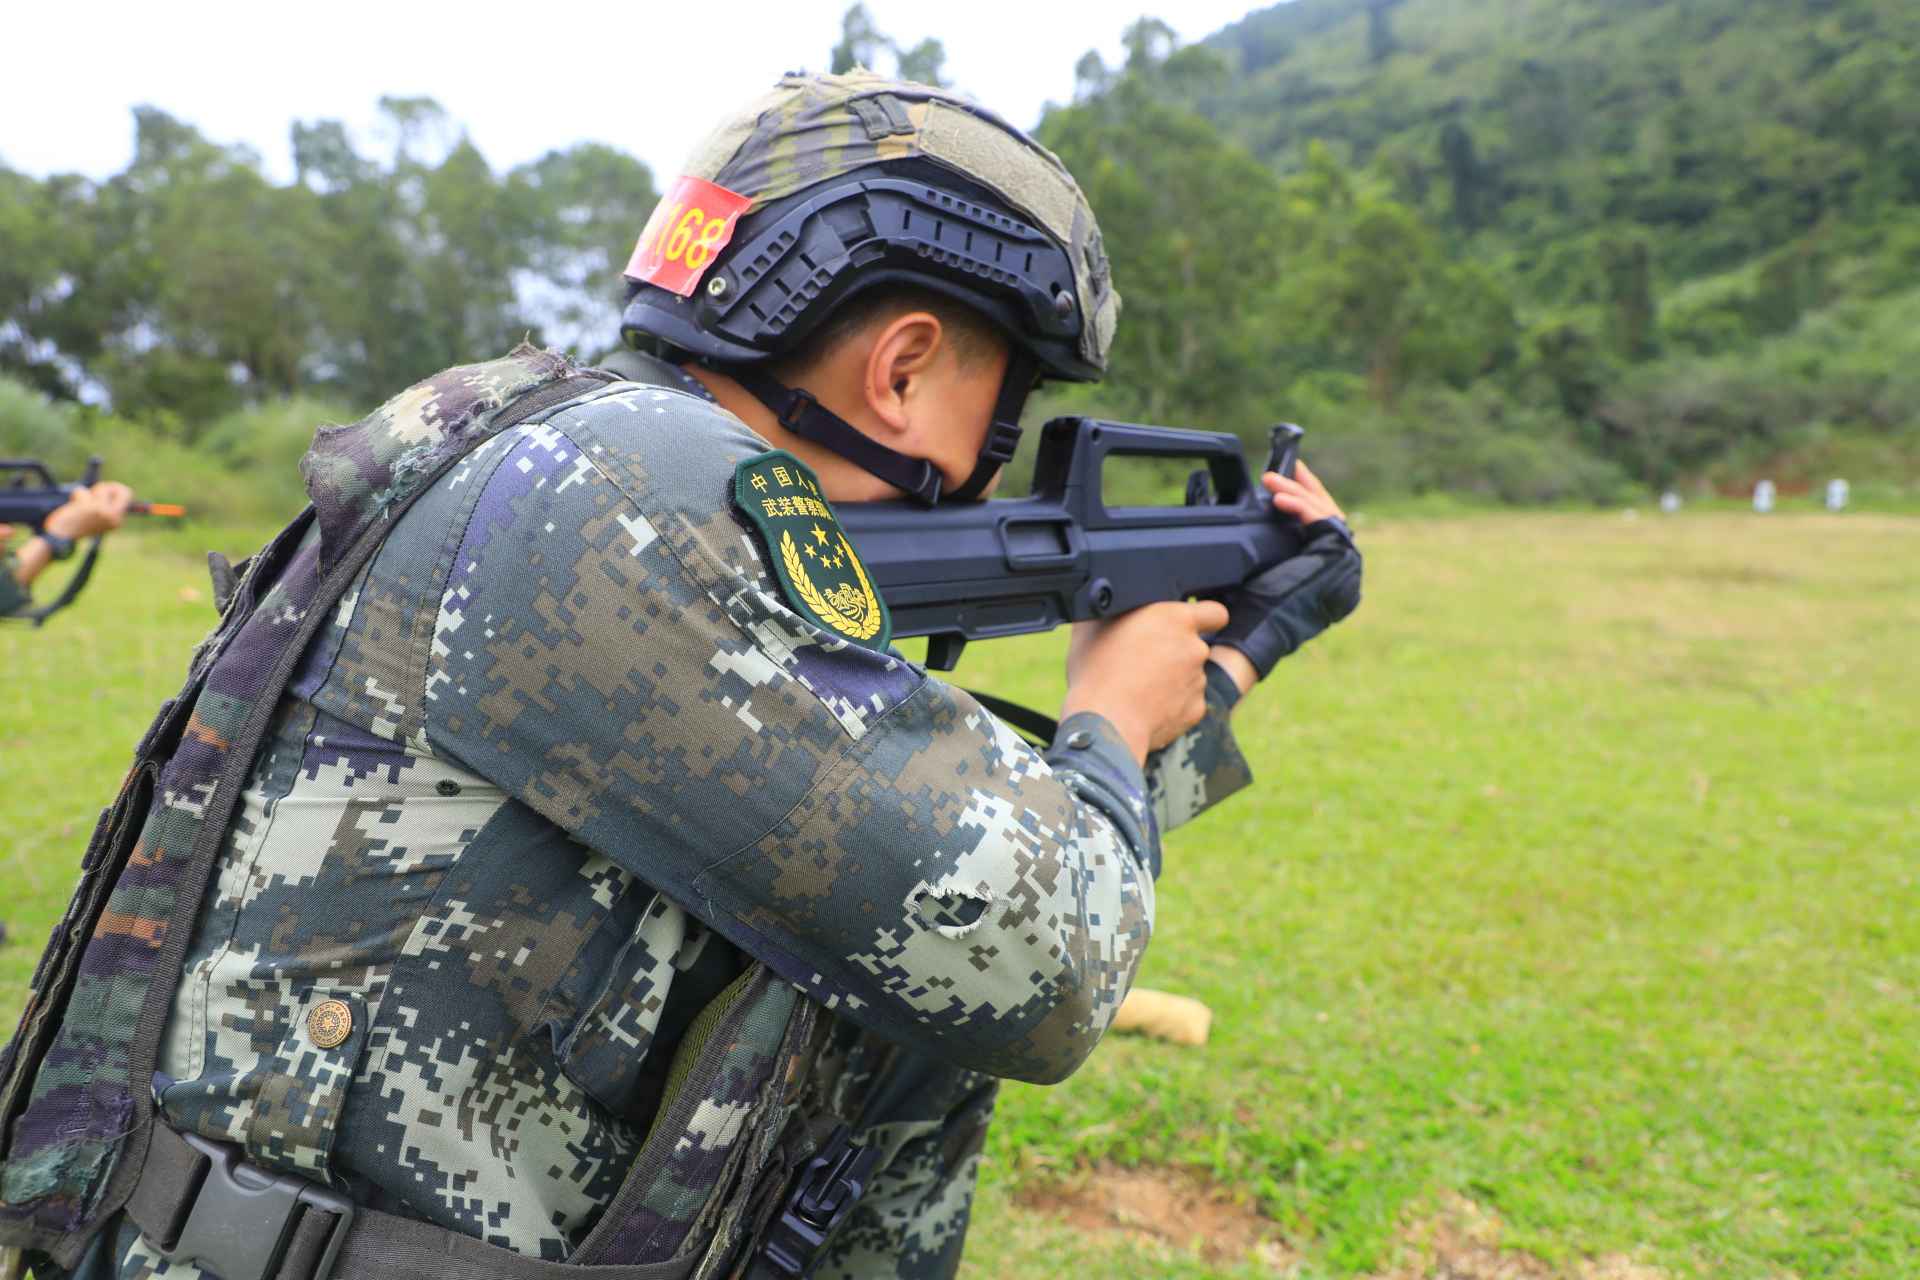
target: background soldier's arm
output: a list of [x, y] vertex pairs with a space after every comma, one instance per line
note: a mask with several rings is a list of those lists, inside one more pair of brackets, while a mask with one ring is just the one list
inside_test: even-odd
[[30, 606], [32, 597], [16, 576], [16, 557], [10, 552], [0, 554], [0, 617], [19, 612]]

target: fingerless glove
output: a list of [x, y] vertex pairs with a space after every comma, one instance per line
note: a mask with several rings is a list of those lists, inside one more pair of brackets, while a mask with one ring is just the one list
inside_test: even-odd
[[1280, 660], [1352, 612], [1361, 600], [1362, 557], [1344, 520], [1330, 516], [1305, 527], [1305, 542], [1300, 552], [1252, 578], [1222, 599], [1230, 611], [1229, 623], [1211, 639], [1243, 653], [1263, 680]]

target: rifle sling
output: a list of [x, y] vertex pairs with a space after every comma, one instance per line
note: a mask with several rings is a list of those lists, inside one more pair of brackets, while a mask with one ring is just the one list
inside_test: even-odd
[[1025, 735], [1036, 746], [1042, 749], [1050, 746], [1059, 729], [1057, 720], [1035, 710], [991, 694], [969, 689], [965, 690], [987, 710]]
[[103, 536], [96, 536], [91, 542], [85, 555], [59, 594], [48, 604], [14, 615], [14, 620], [30, 622], [35, 627], [41, 626], [50, 617], [73, 603], [89, 581], [101, 551]]

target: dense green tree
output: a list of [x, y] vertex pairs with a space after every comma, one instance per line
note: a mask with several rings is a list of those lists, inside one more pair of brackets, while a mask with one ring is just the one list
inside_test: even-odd
[[863, 3], [855, 3], [843, 13], [841, 37], [829, 54], [828, 65], [831, 72], [838, 74], [860, 67], [878, 71], [883, 55], [892, 58], [894, 74], [897, 78], [935, 85], [945, 85], [944, 68], [946, 54], [944, 43], [936, 37], [926, 37], [909, 47], [882, 32]]
[[1393, 32], [1390, 10], [1400, 0], [1368, 0], [1366, 12], [1367, 20], [1367, 50], [1369, 63], [1377, 64], [1385, 61], [1399, 46]]
[[1609, 241], [1604, 247], [1604, 272], [1606, 280], [1610, 340], [1614, 350], [1626, 359], [1637, 360], [1651, 354], [1656, 313], [1653, 295], [1650, 253], [1646, 242], [1637, 238], [1625, 241]]
[[626, 292], [622, 272], [657, 198], [650, 169], [637, 159], [604, 144], [588, 143], [548, 154], [512, 172], [511, 180], [526, 187], [533, 223], [530, 281], [522, 275], [522, 298], [542, 315], [549, 339], [592, 355], [610, 345], [618, 331], [618, 313]]
[[1278, 178], [1198, 115], [1165, 102], [1149, 79], [1135, 72], [1085, 104], [1050, 111], [1039, 133], [1075, 173], [1098, 213], [1124, 306], [1105, 395], [1153, 421], [1203, 421], [1227, 427], [1248, 410], [1249, 397], [1270, 389], [1263, 368], [1272, 351], [1266, 307], [1283, 268], [1286, 229], [1272, 217], [1281, 204]]
[[927, 37], [910, 48], [898, 50], [897, 74], [900, 78], [943, 87], [947, 83], [944, 77], [945, 50], [943, 42], [936, 38]]
[[1221, 74], [1218, 58], [1201, 49], [1172, 50], [1166, 24], [1145, 18], [1128, 29], [1129, 65], [1105, 92], [1047, 115], [1040, 134], [1077, 175], [1099, 215], [1125, 306], [1106, 395], [1116, 396], [1151, 418], [1246, 426], [1274, 413], [1292, 379], [1310, 371], [1350, 370], [1362, 376], [1376, 402], [1390, 405], [1409, 383], [1425, 378], [1462, 383], [1492, 366], [1513, 344], [1512, 307], [1485, 270], [1448, 261], [1443, 244], [1416, 212], [1342, 167], [1327, 148], [1312, 149], [1305, 171], [1283, 181], [1176, 99], [1193, 84]]
[[1828, 217], [1871, 217], [1890, 203], [1920, 201], [1920, 99], [1910, 90], [1920, 72], [1920, 9], [1905, 0], [1842, 0], [1816, 7], [1799, 0], [1691, 0], [1687, 3], [1622, 4], [1617, 0], [1399, 0], [1392, 10], [1392, 64], [1379, 62], [1380, 0], [1296, 0], [1259, 11], [1208, 40], [1240, 67], [1231, 84], [1194, 95], [1191, 103], [1283, 172], [1299, 168], [1311, 140], [1335, 142], [1357, 163], [1432, 147], [1447, 175], [1453, 228], [1513, 252], [1517, 286], [1530, 301], [1565, 302], [1563, 288], [1527, 269], [1554, 246], [1599, 231], [1623, 242], [1644, 231], [1655, 279], [1692, 277], [1736, 268], [1806, 234]]
[[855, 3], [843, 14], [841, 38], [829, 55], [829, 71], [840, 75], [857, 67], [874, 68], [881, 53], [892, 49], [892, 42], [881, 32], [863, 3]]
[[213, 144], [191, 126], [153, 108], [136, 110], [134, 156], [125, 170], [98, 184], [68, 176], [37, 181], [0, 168], [0, 368], [55, 395], [105, 394], [121, 412], [187, 435], [238, 404], [316, 387], [366, 404], [437, 368], [499, 350], [550, 325], [554, 336], [593, 354], [612, 341], [621, 297], [620, 269], [657, 196], [645, 165], [604, 145], [576, 146], [501, 176], [432, 100], [388, 98], [381, 102], [388, 160], [366, 156], [336, 121], [299, 123], [291, 131], [295, 180], [282, 186], [269, 182], [252, 152]]
[[1441, 157], [1450, 185], [1452, 200], [1452, 218], [1455, 225], [1463, 231], [1473, 231], [1481, 225], [1485, 176], [1476, 156], [1471, 136], [1467, 129], [1457, 121], [1450, 121], [1441, 129], [1440, 140]]
[[136, 110], [135, 152], [130, 166], [103, 184], [89, 211], [96, 251], [76, 269], [71, 302], [97, 330], [100, 348], [89, 353], [88, 370], [118, 403], [171, 412], [185, 431], [247, 399], [289, 392], [301, 383], [299, 361], [310, 340], [313, 314], [304, 284], [316, 267], [311, 254], [313, 204], [305, 189], [276, 189], [259, 174], [257, 157], [244, 150], [213, 145], [190, 126], [150, 107]]
[[75, 295], [79, 282], [75, 275], [93, 256], [92, 224], [88, 215], [94, 194], [92, 184], [71, 175], [39, 181], [0, 166], [0, 371], [53, 396], [76, 396], [81, 362], [99, 352], [98, 332]]
[[[1306, 416], [1326, 466], [1355, 493], [1454, 487], [1516, 500], [1613, 495], [1623, 473], [1659, 485], [1809, 453], [1851, 433], [1911, 441], [1920, 394], [1920, 124], [1920, 9], [1903, 0], [1290, 0], [1187, 47], [1152, 16], [1126, 25], [1118, 67], [1091, 51], [1077, 63], [1072, 104], [1048, 111], [1039, 133], [1074, 169], [1099, 213], [1125, 305], [1109, 383], [1080, 397], [1147, 419], [1254, 431], [1279, 415]], [[292, 127], [293, 181], [269, 180], [256, 157], [151, 107], [136, 111], [134, 158], [111, 178], [0, 173], [0, 371], [60, 398], [110, 398], [118, 413], [187, 439], [238, 405], [310, 391], [364, 405], [433, 370], [531, 337], [594, 354], [613, 338], [626, 257], [657, 196], [647, 167], [609, 146], [582, 144], [501, 173], [432, 99], [390, 97], [367, 143], [331, 120]], [[829, 60], [940, 80], [945, 50], [936, 36], [903, 46], [853, 5]], [[1920, 457], [1908, 443], [1875, 455]]]
[[1172, 54], [1177, 43], [1177, 37], [1173, 28], [1163, 20], [1148, 16], [1142, 16], [1124, 30], [1121, 39], [1127, 54], [1125, 70], [1140, 75], [1150, 75], [1163, 65]]
[[1513, 345], [1514, 322], [1507, 296], [1491, 275], [1473, 263], [1451, 261], [1437, 235], [1412, 209], [1342, 170], [1326, 147], [1311, 148], [1305, 171], [1283, 184], [1299, 234], [1298, 266], [1286, 276], [1283, 313], [1309, 319], [1323, 335], [1324, 352], [1346, 367], [1363, 371], [1374, 402], [1390, 406], [1409, 383], [1430, 378], [1461, 385], [1491, 368]]

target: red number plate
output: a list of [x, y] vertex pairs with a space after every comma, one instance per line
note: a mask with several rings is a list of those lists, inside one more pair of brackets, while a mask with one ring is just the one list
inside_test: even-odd
[[677, 180], [656, 207], [640, 237], [624, 273], [629, 280], [651, 284], [685, 297], [692, 295], [704, 273], [731, 238], [739, 217], [751, 207], [751, 199], [699, 178], [684, 175]]

